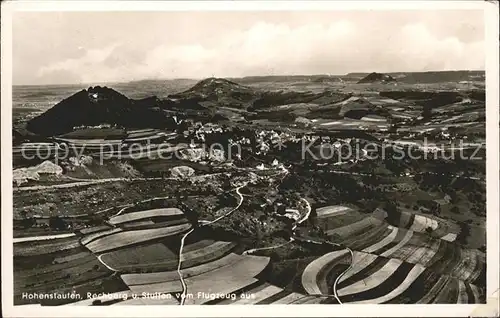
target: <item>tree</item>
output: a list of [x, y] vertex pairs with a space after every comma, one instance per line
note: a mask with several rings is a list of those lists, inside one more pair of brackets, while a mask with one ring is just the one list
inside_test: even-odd
[[89, 224], [94, 225], [99, 225], [103, 223], [104, 223], [104, 219], [101, 215], [97, 214], [93, 214], [89, 216]]
[[58, 216], [53, 216], [49, 218], [49, 227], [53, 230], [63, 230], [67, 228], [66, 222], [60, 217]]
[[460, 211], [458, 207], [457, 206], [453, 206], [450, 210], [452, 212], [456, 214], [458, 214]]
[[277, 213], [281, 215], [284, 215], [286, 212], [286, 206], [283, 204], [281, 204], [277, 206]]
[[36, 222], [34, 218], [24, 218], [21, 220], [21, 224], [23, 228], [28, 229], [26, 228], [31, 228]]
[[420, 183], [424, 180], [423, 179], [421, 175], [418, 174], [414, 176], [414, 181], [419, 184]]
[[386, 210], [389, 215], [397, 214], [398, 212], [397, 206], [394, 202], [390, 201], [388, 202], [386, 202], [384, 209]]
[[430, 118], [432, 116], [432, 112], [431, 107], [427, 106], [424, 106], [422, 114], [422, 116], [425, 120], [426, 119]]
[[[470, 226], [466, 223], [460, 223], [460, 231], [457, 237], [456, 241], [461, 244], [463, 244], [463, 245], [467, 243], [467, 238], [469, 237], [470, 233]], [[470, 221], [472, 221], [471, 219]]]
[[452, 204], [457, 202], [458, 200], [458, 196], [455, 190], [454, 189], [450, 189], [450, 191], [448, 193], [450, 200], [449, 202], [452, 203]]
[[435, 208], [432, 213], [437, 216], [441, 214], [441, 206], [439, 203]]

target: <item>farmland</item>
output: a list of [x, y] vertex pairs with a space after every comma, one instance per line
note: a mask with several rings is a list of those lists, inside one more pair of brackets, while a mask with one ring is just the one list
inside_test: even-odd
[[145, 211], [124, 214], [112, 217], [109, 221], [109, 223], [115, 225], [127, 222], [135, 221], [143, 219], [165, 216], [176, 216], [183, 215], [183, 212], [178, 209], [169, 208], [165, 209], [157, 209]]
[[[13, 196], [14, 226], [14, 291], [16, 304], [37, 303], [44, 305], [180, 305], [341, 304], [348, 303], [375, 304], [474, 304], [486, 302], [486, 244], [485, 161], [451, 157], [451, 153], [485, 152], [484, 113], [484, 89], [455, 83], [357, 83], [364, 76], [346, 77], [343, 83], [315, 76], [285, 78], [206, 79], [179, 91], [157, 94], [167, 98], [132, 99], [108, 87], [93, 87], [71, 96], [25, 125], [34, 132], [19, 136], [13, 152], [16, 181]], [[32, 156], [39, 146], [53, 155], [62, 149], [78, 150], [79, 154], [30, 161], [22, 157], [23, 148]], [[55, 292], [80, 294], [80, 299], [43, 300], [23, 299], [22, 293], [50, 293]], [[72, 106], [79, 115], [95, 110], [99, 123], [68, 111]], [[403, 151], [419, 156], [397, 158]]]
[[143, 242], [178, 234], [189, 229], [191, 225], [185, 224], [181, 225], [163, 228], [149, 229], [125, 231], [118, 230], [112, 233], [108, 232], [105, 236], [95, 239], [84, 245], [94, 253], [98, 253], [126, 246], [131, 244]]

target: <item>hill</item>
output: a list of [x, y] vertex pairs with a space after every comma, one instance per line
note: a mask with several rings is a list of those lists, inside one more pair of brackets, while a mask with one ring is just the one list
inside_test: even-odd
[[394, 82], [395, 80], [392, 76], [385, 74], [374, 72], [372, 72], [365, 77], [358, 81], [358, 84], [365, 83], [383, 83]]
[[170, 99], [187, 101], [188, 100], [199, 102], [204, 106], [223, 106], [239, 108], [247, 108], [256, 97], [256, 93], [252, 88], [238, 84], [229, 80], [221, 78], [215, 78], [211, 77], [200, 81], [191, 88], [181, 93], [169, 95]]
[[389, 112], [381, 107], [373, 104], [364, 98], [358, 97], [353, 96], [344, 101], [338, 103], [337, 105], [341, 107], [338, 115], [345, 117], [355, 119], [360, 119], [366, 116], [371, 115], [377, 115], [385, 117], [390, 117]]
[[44, 113], [34, 118], [27, 123], [27, 129], [32, 132], [40, 135], [47, 136], [62, 134], [72, 131], [75, 126], [95, 126], [105, 124], [137, 128], [153, 128], [167, 125], [172, 120], [164, 116], [158, 106], [160, 106], [160, 101], [154, 97], [138, 100], [130, 99], [124, 95], [112, 89], [105, 87], [96, 86], [81, 91], [63, 100]]

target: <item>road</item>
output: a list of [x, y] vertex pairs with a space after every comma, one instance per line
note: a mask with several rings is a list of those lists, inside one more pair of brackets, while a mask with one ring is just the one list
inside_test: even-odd
[[100, 254], [102, 255], [97, 256], [97, 258], [101, 263], [102, 264], [107, 268], [112, 271], [116, 273], [118, 272], [117, 270], [111, 267], [103, 261], [102, 260], [102, 256], [105, 254]]
[[50, 240], [54, 239], [65, 238], [75, 236], [75, 233], [66, 233], [62, 234], [48, 235], [41, 236], [23, 237], [17, 238], [13, 238], [13, 243], [29, 242], [34, 241]]
[[307, 220], [310, 216], [312, 209], [312, 208], [308, 200], [304, 198], [301, 198], [301, 201], [305, 202], [307, 211], [303, 217], [296, 223], [299, 224], [300, 224]]
[[348, 247], [341, 244], [335, 243], [330, 241], [326, 241], [322, 242], [316, 241], [310, 239], [296, 238], [297, 241], [300, 241], [315, 244], [319, 244], [321, 245], [325, 243], [348, 250], [351, 256], [349, 267], [345, 270], [338, 276], [337, 277], [332, 287], [333, 291], [333, 294], [311, 294], [312, 296], [325, 297], [334, 297], [337, 301], [339, 304], [343, 304], [339, 297], [337, 291], [337, 286], [340, 280], [353, 266], [353, 262], [354, 258], [353, 251]]
[[85, 179], [69, 178], [66, 180], [72, 180], [76, 182], [48, 185], [27, 186], [23, 187], [13, 187], [14, 192], [23, 191], [31, 191], [53, 189], [57, 189], [78, 187], [97, 184], [114, 182], [125, 181], [127, 182], [136, 181], [165, 180], [168, 180], [160, 177], [150, 178], [124, 178], [120, 177], [120, 178], [91, 179]]
[[[193, 228], [189, 231], [182, 237], [180, 245], [178, 258], [179, 258], [177, 269], [177, 273], [178, 273], [183, 290], [180, 299], [180, 305], [184, 305], [187, 292], [187, 286], [184, 279], [181, 269], [183, 258], [183, 250], [185, 243], [185, 239], [195, 230]], [[235, 189], [240, 199], [236, 207], [235, 207], [228, 212], [222, 215], [211, 221], [204, 221], [200, 222], [200, 227], [206, 226], [212, 224], [213, 224], [230, 215], [235, 211], [241, 206], [244, 200], [243, 196], [240, 192], [241, 188], [245, 187], [249, 182], [245, 182], [244, 184], [240, 186]]]
[[351, 260], [348, 268], [339, 275], [334, 282], [333, 287], [333, 292], [334, 296], [338, 302], [339, 304], [343, 304], [338, 296], [337, 289], [337, 285], [340, 280], [348, 271], [352, 269], [354, 257], [353, 252], [349, 247], [343, 247], [348, 250], [351, 256]]
[[[61, 183], [62, 184], [44, 185], [29, 186], [17, 187], [13, 187], [13, 192], [26, 191], [31, 191], [53, 189], [71, 188], [76, 187], [98, 184], [123, 181], [127, 182], [142, 181], [177, 180], [176, 178], [153, 177], [147, 178], [140, 177], [130, 178], [120, 177], [114, 178], [92, 179], [73, 178], [73, 177], [65, 176], [66, 180], [76, 181], [75, 182]], [[196, 175], [191, 177], [191, 179], [194, 179], [219, 175], [223, 173], [211, 173], [213, 174]], [[62, 178], [61, 181], [65, 181]]]
[[170, 196], [164, 196], [162, 197], [156, 197], [143, 200], [142, 200], [137, 203], [124, 205], [113, 217], [118, 216], [122, 213], [127, 209], [136, 205], [139, 204], [152, 201], [166, 199], [170, 199], [174, 197]]
[[266, 250], [270, 250], [282, 247], [291, 243], [295, 240], [293, 237], [290, 237], [289, 241], [288, 241], [284, 243], [267, 247], [251, 249], [247, 250], [242, 253], [242, 255], [245, 255], [252, 254], [258, 251]]

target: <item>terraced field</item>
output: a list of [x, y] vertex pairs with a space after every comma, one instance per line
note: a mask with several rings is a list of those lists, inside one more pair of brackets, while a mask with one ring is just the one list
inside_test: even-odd
[[[360, 252], [355, 252], [352, 272], [363, 271], [363, 268], [372, 268], [384, 263], [391, 268], [408, 267], [407, 275], [418, 279], [422, 273], [430, 272], [434, 275], [445, 275], [452, 281], [461, 281], [460, 286], [479, 284], [483, 281], [486, 266], [484, 253], [474, 249], [468, 249], [444, 239], [432, 237], [425, 229], [431, 228], [435, 231], [439, 231], [440, 227], [447, 230], [452, 227], [447, 223], [441, 222], [435, 218], [418, 215], [401, 214], [400, 227], [390, 225], [384, 220], [380, 220], [380, 214], [362, 215], [353, 209], [337, 206], [317, 209], [317, 217], [322, 220], [322, 225], [326, 233], [332, 235], [332, 240], [341, 240], [344, 245]], [[318, 259], [315, 266], [324, 267], [322, 262], [335, 263], [337, 258], [345, 257], [346, 251], [343, 253], [335, 252], [325, 259]], [[377, 274], [385, 280], [388, 273], [385, 269]], [[310, 293], [316, 293], [320, 291], [316, 288], [310, 287]], [[468, 297], [470, 302], [479, 301], [478, 298]], [[341, 280], [350, 277], [349, 271]], [[310, 278], [305, 277], [309, 280], [308, 286], [313, 286]], [[440, 232], [437, 236], [441, 236], [445, 232]], [[465, 297], [462, 297], [460, 301], [464, 301]], [[381, 298], [384, 302], [387, 298]], [[456, 299], [450, 301], [455, 303]], [[365, 279], [364, 284], [368, 284]], [[339, 294], [343, 294], [340, 289]]]
[[81, 244], [86, 245], [93, 241], [102, 237], [103, 237], [114, 234], [114, 233], [118, 233], [122, 231], [122, 229], [118, 228], [110, 228], [110, 229], [102, 231], [93, 232], [81, 238], [81, 241], [80, 239]]
[[166, 217], [183, 216], [184, 214], [180, 209], [174, 208], [164, 208], [160, 209], [155, 209], [143, 211], [136, 212], [132, 212], [115, 216], [109, 219], [109, 223], [113, 225], [121, 224], [122, 223], [129, 222], [158, 217]]
[[404, 210], [399, 213], [392, 213], [389, 217], [387, 214], [383, 215], [378, 213], [374, 214], [377, 218], [384, 219], [389, 223], [397, 227], [411, 230], [417, 232], [425, 233], [433, 237], [440, 238], [444, 238], [448, 241], [454, 241], [459, 233], [460, 231], [460, 226], [450, 221], [434, 216], [418, 214], [410, 211], [404, 211]]
[[160, 228], [136, 230], [124, 231], [118, 229], [112, 233], [108, 232], [105, 236], [95, 239], [84, 245], [94, 253], [100, 253], [119, 248], [125, 247], [132, 244], [136, 244], [179, 234], [188, 230], [191, 226], [187, 224], [176, 225], [176, 226]]
[[[474, 249], [468, 249], [447, 240], [433, 237], [423, 230], [422, 224], [434, 226], [437, 230], [440, 224], [434, 219], [421, 216], [415, 217], [419, 221], [404, 222], [406, 228], [392, 226], [373, 215], [364, 215], [350, 208], [349, 213], [329, 217], [335, 218], [334, 222], [329, 220], [322, 222], [327, 234], [335, 235], [332, 239], [341, 238], [343, 244], [353, 249], [375, 254], [384, 257], [396, 258], [406, 262], [433, 268], [439, 273], [448, 274], [458, 279], [473, 282], [483, 275], [482, 273], [485, 269], [484, 253]], [[318, 217], [324, 218], [324, 213], [318, 213]]]
[[80, 229], [79, 232], [85, 235], [91, 234], [97, 232], [103, 231], [111, 229], [111, 227], [106, 225], [101, 225], [97, 226], [94, 226], [86, 228]]
[[[96, 256], [79, 246], [70, 249], [54, 251], [52, 254], [45, 254], [43, 260], [38, 256], [30, 256], [24, 255], [21, 261], [24, 263], [24, 269], [19, 269], [14, 272], [14, 298], [20, 303], [31, 303], [34, 301], [23, 297], [23, 293], [51, 293], [59, 290], [68, 289], [68, 286], [81, 286], [96, 281], [101, 281], [108, 278], [113, 273], [104, 266], [99, 261]], [[48, 244], [39, 244], [38, 249], [45, 249], [43, 245], [51, 246]], [[13, 248], [16, 250], [17, 246]]]
[[102, 262], [114, 269], [123, 272], [146, 271], [151, 269], [164, 267], [171, 268], [175, 267], [177, 256], [164, 245], [160, 243], [155, 243], [150, 245], [129, 247], [102, 254], [100, 258]]
[[[341, 249], [325, 254], [307, 265], [301, 276], [302, 289], [288, 286], [277, 286], [255, 278], [266, 268], [269, 261], [268, 257], [214, 253], [219, 246], [233, 246], [229, 243], [206, 240], [201, 240], [185, 246], [182, 274], [191, 298], [186, 299], [185, 304], [261, 304], [338, 303], [333, 296], [335, 283], [339, 299], [344, 303], [475, 303], [484, 301], [484, 290], [474, 284], [484, 265], [484, 258], [478, 251], [463, 249], [453, 243], [429, 237], [422, 233], [393, 226], [371, 215], [363, 215], [352, 208], [336, 206], [317, 209], [317, 218], [321, 219], [332, 235], [346, 239], [344, 244], [354, 249], [352, 263], [347, 249]], [[178, 271], [171, 270], [165, 272], [121, 274], [121, 278], [134, 293], [155, 292], [174, 295], [183, 291]], [[177, 300], [169, 299], [128, 300], [118, 304], [176, 304]], [[236, 294], [234, 298], [208, 299], [197, 293], [207, 292], [211, 293]], [[199, 262], [189, 262], [198, 257]], [[427, 236], [427, 243], [422, 245]], [[212, 258], [205, 257], [212, 254]]]
[[39, 241], [37, 242], [23, 242], [15, 244], [14, 252], [14, 256], [31, 256], [48, 254], [53, 253], [58, 251], [69, 250], [80, 246], [80, 244], [77, 237], [68, 237], [59, 239], [47, 240], [44, 242]]
[[[177, 253], [173, 251], [163, 244], [159, 243], [149, 245], [130, 247], [111, 252], [106, 253], [101, 256], [101, 260], [115, 270], [122, 272], [142, 272], [172, 270], [176, 268], [179, 260]], [[218, 258], [228, 253], [236, 244], [229, 242], [224, 242], [218, 241], [206, 246], [200, 246], [200, 244], [196, 244], [187, 245], [183, 254], [183, 266], [190, 267], [202, 264]]]
[[[197, 296], [191, 299], [187, 299], [186, 304], [202, 304], [210, 301], [210, 297], [198, 297], [198, 292], [205, 293], [229, 294], [240, 290], [257, 281], [255, 277], [258, 274], [266, 267], [269, 262], [269, 258], [252, 256], [240, 256], [237, 258], [231, 256], [218, 261], [217, 264], [208, 264], [190, 268], [188, 273], [185, 269], [182, 274], [186, 275], [185, 282], [188, 288], [189, 292]], [[159, 273], [122, 276], [122, 278], [132, 291], [139, 293], [146, 292], [156, 292], [173, 293], [182, 291], [182, 286], [176, 271]], [[147, 275], [142, 277], [137, 275]]]
[[[373, 254], [355, 251], [352, 266], [338, 281], [336, 286], [340, 300], [344, 303], [412, 303], [418, 302], [429, 303], [475, 303], [485, 301], [481, 297], [478, 287], [470, 283], [444, 274], [440, 275], [430, 269], [418, 264], [413, 264], [396, 259], [383, 257]], [[310, 263], [302, 273], [302, 284], [307, 293], [314, 295], [321, 294], [326, 295], [333, 294], [333, 286], [339, 272], [351, 261], [347, 250], [340, 250], [326, 254]], [[467, 290], [471, 291], [475, 290], [476, 294], [471, 292], [467, 293]]]
[[[479, 251], [465, 248], [455, 243], [430, 236], [427, 231], [419, 231], [428, 227], [439, 228], [440, 222], [420, 216], [402, 221], [399, 227], [389, 224], [380, 213], [364, 214], [352, 207], [340, 206], [329, 206], [316, 209], [316, 220], [337, 247], [317, 258], [312, 258], [302, 267], [296, 266], [294, 275], [299, 279], [279, 286], [267, 280], [274, 267], [271, 258], [264, 256], [235, 254], [236, 243], [218, 240], [197, 234], [185, 244], [182, 254], [182, 267], [178, 268], [179, 258], [180, 235], [191, 228], [186, 218], [156, 223], [150, 219], [159, 216], [168, 218], [182, 216], [182, 211], [174, 208], [140, 211], [112, 216], [107, 222], [115, 227], [104, 225], [79, 230], [83, 236], [43, 241], [31, 248], [17, 242], [15, 250], [24, 257], [33, 257], [38, 249], [56, 254], [43, 265], [18, 271], [15, 276], [15, 293], [17, 298], [23, 291], [42, 292], [49, 289], [63, 291], [72, 286], [80, 293], [106, 291], [117, 295], [92, 299], [81, 299], [72, 305], [113, 305], [181, 305], [180, 296], [185, 283], [186, 298], [182, 304], [322, 304], [349, 303], [473, 303], [484, 302], [484, 298], [485, 256]], [[56, 250], [62, 244], [74, 246], [68, 250]], [[154, 297], [133, 297], [144, 293], [158, 294]]]
[[158, 139], [164, 137], [164, 134], [159, 131], [160, 130], [154, 129], [141, 129], [143, 130], [139, 130], [127, 131], [127, 135], [123, 142], [126, 142], [135, 143], [143, 141], [150, 141]]

